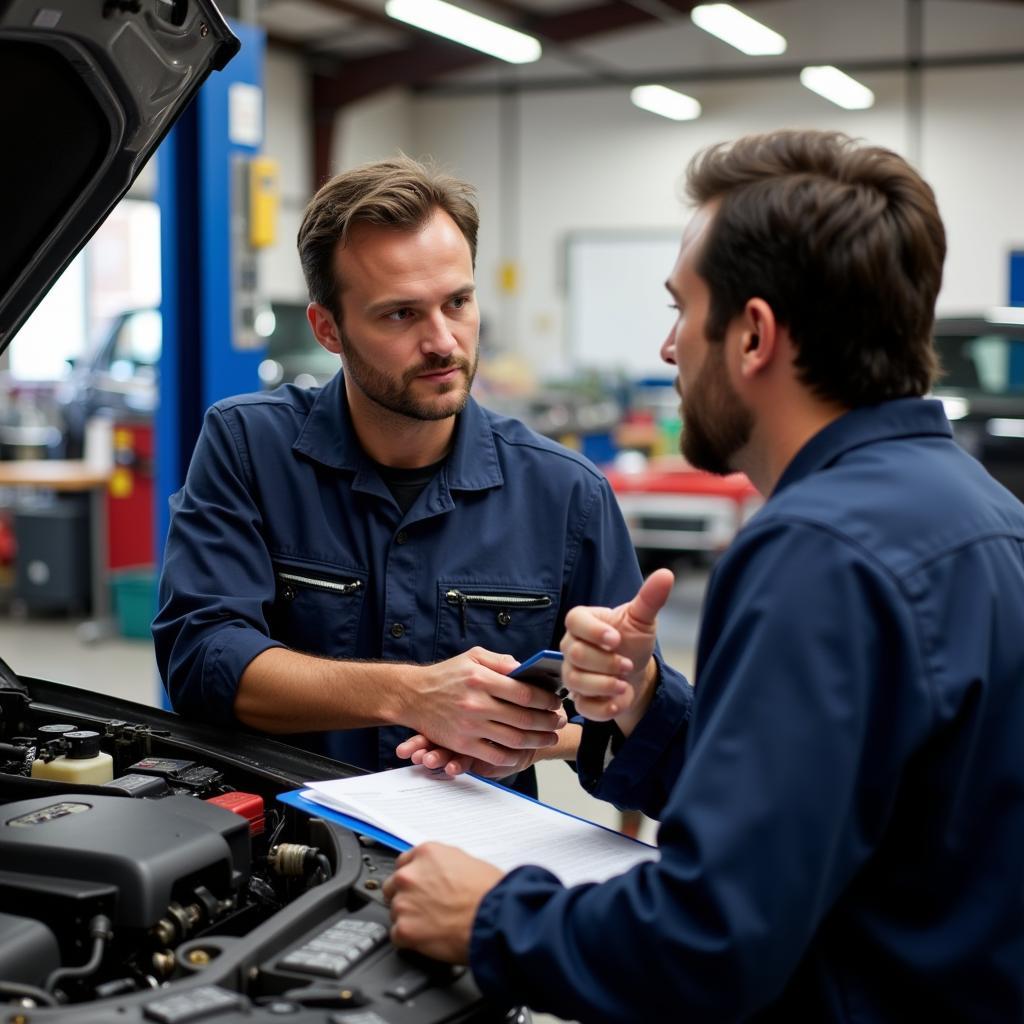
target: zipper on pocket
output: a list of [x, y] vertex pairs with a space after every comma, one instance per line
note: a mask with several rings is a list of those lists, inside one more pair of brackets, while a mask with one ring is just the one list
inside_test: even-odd
[[462, 633], [465, 637], [467, 630], [467, 609], [470, 605], [488, 607], [499, 609], [499, 624], [506, 626], [510, 620], [507, 610], [513, 608], [537, 608], [550, 606], [551, 598], [546, 595], [466, 593], [457, 589], [451, 589], [445, 592], [445, 599], [448, 604], [459, 608]]
[[321, 577], [308, 576], [293, 572], [277, 570], [276, 577], [282, 585], [281, 595], [284, 600], [292, 600], [296, 596], [297, 588], [305, 588], [343, 595], [350, 595], [360, 590], [363, 584], [360, 580], [341, 582]]

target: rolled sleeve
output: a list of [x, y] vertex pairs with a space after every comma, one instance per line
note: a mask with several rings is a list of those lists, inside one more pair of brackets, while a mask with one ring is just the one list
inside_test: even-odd
[[205, 666], [202, 675], [202, 687], [203, 707], [212, 712], [212, 717], [226, 724], [233, 724], [236, 720], [232, 709], [241, 677], [248, 664], [266, 650], [286, 646], [279, 642], [250, 628], [235, 626], [222, 628], [208, 644]]
[[173, 707], [181, 713], [222, 723], [235, 723], [233, 708], [242, 671], [254, 658], [268, 648], [283, 645], [271, 638], [266, 614], [275, 597], [274, 568], [261, 531], [262, 517], [254, 500], [245, 451], [222, 411], [215, 406], [207, 414], [184, 487], [171, 499], [172, 515], [160, 584], [160, 607], [152, 626], [159, 670]]

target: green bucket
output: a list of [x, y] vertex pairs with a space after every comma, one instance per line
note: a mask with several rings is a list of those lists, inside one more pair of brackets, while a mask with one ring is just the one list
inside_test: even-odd
[[151, 639], [150, 625], [156, 611], [157, 578], [154, 570], [140, 569], [120, 571], [111, 574], [111, 582], [115, 615], [120, 634], [127, 638]]

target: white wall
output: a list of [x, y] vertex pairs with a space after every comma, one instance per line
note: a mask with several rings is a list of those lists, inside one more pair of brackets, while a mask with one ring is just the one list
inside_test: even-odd
[[[478, 186], [481, 212], [478, 276], [481, 306], [494, 345], [519, 352], [542, 373], [567, 369], [563, 259], [566, 235], [571, 231], [607, 228], [681, 229], [687, 214], [677, 192], [686, 161], [701, 147], [748, 132], [784, 127], [837, 128], [908, 155], [913, 146], [905, 114], [906, 83], [901, 73], [861, 75], [876, 93], [876, 107], [864, 112], [844, 112], [790, 81], [778, 80], [687, 87], [705, 106], [699, 121], [676, 124], [632, 108], [625, 88], [523, 94], [510, 100], [494, 94], [453, 98], [410, 95], [396, 89], [347, 108], [337, 119], [334, 171], [403, 150], [415, 156], [429, 156]], [[924, 122], [919, 166], [937, 193], [951, 243], [939, 311], [962, 311], [1006, 303], [1008, 252], [1024, 246], [1024, 200], [1019, 182], [1024, 166], [1024, 66], [928, 71], [924, 77]], [[296, 158], [283, 177], [285, 192], [293, 197], [295, 228], [311, 186], [307, 160], [311, 145], [296, 78], [302, 78], [296, 62], [283, 56], [268, 73], [268, 134], [283, 139]], [[292, 228], [275, 269], [275, 287], [297, 271]], [[520, 267], [517, 293], [503, 294], [498, 281], [501, 265], [511, 260]], [[661, 338], [637, 339], [637, 344], [659, 345]]]
[[385, 91], [343, 108], [335, 120], [331, 159], [332, 172], [336, 173], [372, 161], [392, 157], [400, 151], [406, 151], [412, 143], [412, 102], [408, 93], [400, 88]]
[[262, 154], [279, 161], [280, 208], [276, 243], [260, 253], [259, 266], [261, 289], [266, 298], [273, 300], [304, 301], [306, 291], [297, 255], [295, 242], [302, 215], [311, 193], [313, 140], [308, 78], [300, 60], [272, 48], [268, 51], [264, 69], [265, 109], [266, 113], [265, 136]]
[[924, 131], [922, 162], [923, 173], [935, 189], [947, 231], [949, 251], [939, 309], [954, 312], [1007, 304], [1009, 291], [1009, 251], [1024, 248], [1024, 65], [1005, 69], [969, 69], [928, 74], [926, 98], [929, 112]]

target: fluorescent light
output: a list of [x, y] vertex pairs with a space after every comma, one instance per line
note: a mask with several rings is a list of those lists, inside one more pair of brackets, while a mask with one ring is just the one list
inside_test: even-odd
[[1024, 420], [1017, 418], [996, 418], [988, 420], [986, 429], [990, 436], [1008, 438], [1024, 438]]
[[808, 66], [803, 68], [800, 74], [800, 81], [804, 86], [828, 100], [846, 109], [866, 109], [872, 107], [875, 100], [874, 93], [868, 88], [836, 67], [829, 65], [824, 66]]
[[692, 120], [699, 117], [702, 111], [701, 104], [695, 98], [660, 85], [643, 85], [631, 89], [630, 98], [634, 105], [648, 111], [678, 121]]
[[785, 37], [745, 14], [728, 3], [700, 4], [691, 10], [691, 19], [698, 27], [749, 55], [777, 55], [785, 52], [787, 44]]
[[1008, 306], [1004, 307], [996, 307], [989, 310], [985, 316], [986, 320], [993, 323], [1001, 323], [1024, 324], [1024, 307], [1018, 306]]
[[939, 396], [941, 402], [948, 420], [953, 421], [961, 419], [967, 416], [970, 410], [970, 405], [967, 399], [957, 396]]
[[538, 60], [542, 53], [540, 43], [534, 38], [440, 0], [387, 0], [385, 7], [386, 13], [393, 18], [483, 52], [511, 63], [526, 63]]

